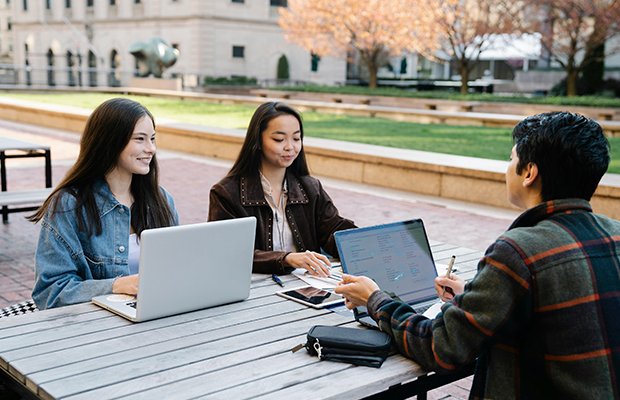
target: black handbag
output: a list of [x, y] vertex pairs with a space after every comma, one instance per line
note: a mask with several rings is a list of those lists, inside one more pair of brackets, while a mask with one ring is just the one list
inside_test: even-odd
[[379, 368], [385, 360], [389, 354], [391, 346], [391, 339], [389, 335], [383, 332], [375, 330], [361, 329], [333, 326], [329, 326], [315, 325], [307, 332], [307, 341], [305, 345], [308, 352], [312, 355], [316, 355], [321, 360], [325, 360], [350, 363], [352, 364]]

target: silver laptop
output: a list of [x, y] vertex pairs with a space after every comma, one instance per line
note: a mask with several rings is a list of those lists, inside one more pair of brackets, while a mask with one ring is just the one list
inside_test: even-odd
[[249, 296], [252, 268], [256, 222], [254, 217], [234, 219], [153, 229], [143, 231], [140, 242], [139, 283], [137, 299], [132, 296], [113, 294], [94, 297], [92, 302], [132, 321], [138, 322], [244, 300]]
[[[429, 307], [439, 301], [433, 284], [437, 273], [422, 219], [404, 221], [335, 232], [335, 237], [343, 272], [354, 275], [364, 275], [372, 279], [385, 291], [393, 297], [409, 304], [419, 313], [423, 313]], [[363, 325], [377, 327], [376, 322], [369, 316], [365, 307], [359, 307], [354, 310], [355, 319]]]

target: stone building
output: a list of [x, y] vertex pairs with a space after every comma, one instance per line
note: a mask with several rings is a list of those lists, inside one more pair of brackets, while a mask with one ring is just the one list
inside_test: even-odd
[[[346, 81], [346, 60], [327, 57], [314, 64], [310, 53], [287, 41], [277, 23], [279, 7], [286, 6], [286, 0], [3, 0], [10, 7], [13, 42], [13, 61], [16, 67], [18, 84], [68, 86], [123, 86], [129, 84], [136, 71], [135, 58], [127, 51], [133, 43], [159, 37], [180, 50], [180, 56], [176, 64], [166, 71], [165, 77], [182, 77], [186, 87], [196, 86], [203, 82], [205, 77], [221, 77], [254, 78], [266, 85], [278, 78], [278, 66], [280, 62], [280, 77], [285, 76], [282, 65], [288, 65], [288, 80], [332, 84]], [[0, 24], [6, 24], [5, 19], [0, 15]]]

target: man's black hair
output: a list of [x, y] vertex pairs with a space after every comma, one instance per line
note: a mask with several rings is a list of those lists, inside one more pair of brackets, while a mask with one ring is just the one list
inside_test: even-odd
[[581, 115], [567, 112], [553, 112], [530, 116], [519, 123], [514, 129], [512, 135], [519, 161], [516, 170], [519, 175], [530, 162], [537, 165], [542, 184], [542, 201], [569, 198], [581, 198], [589, 201], [597, 187], [600, 180], [607, 170], [610, 160], [610, 147], [601, 127], [598, 123]]

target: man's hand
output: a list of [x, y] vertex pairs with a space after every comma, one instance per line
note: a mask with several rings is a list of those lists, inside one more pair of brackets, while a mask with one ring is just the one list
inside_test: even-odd
[[465, 281], [459, 276], [454, 274], [450, 274], [450, 277], [440, 276], [435, 278], [435, 289], [439, 298], [443, 301], [448, 301], [452, 300], [455, 296], [464, 292]]
[[345, 299], [345, 305], [349, 310], [359, 306], [366, 306], [369, 298], [371, 294], [380, 289], [378, 285], [374, 281], [367, 277], [363, 276], [356, 276], [345, 274], [343, 274], [342, 281], [338, 283], [337, 287], [335, 288], [335, 292], [342, 295]]

